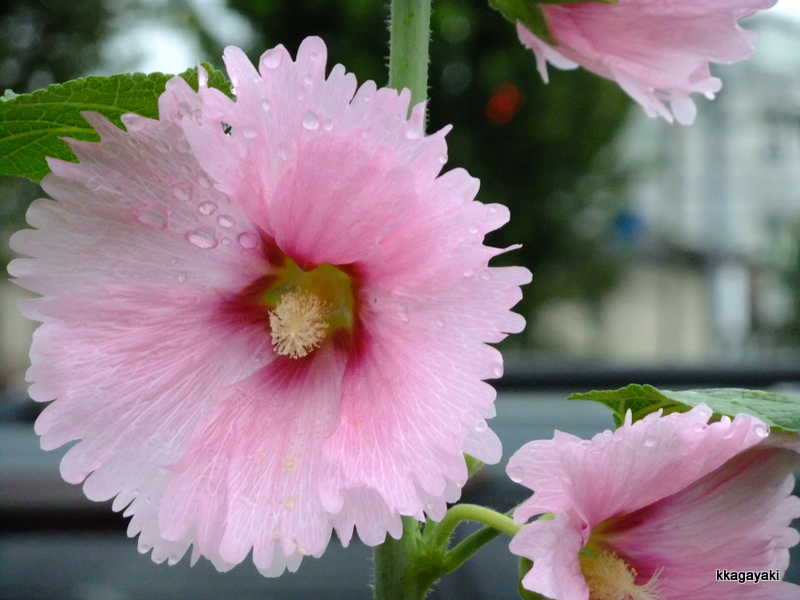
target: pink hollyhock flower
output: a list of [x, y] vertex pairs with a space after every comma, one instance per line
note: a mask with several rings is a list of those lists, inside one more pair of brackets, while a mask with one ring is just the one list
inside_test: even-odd
[[752, 54], [754, 34], [739, 28], [738, 20], [775, 4], [775, 0], [620, 0], [616, 3], [586, 2], [571, 4], [540, 4], [547, 26], [555, 46], [550, 46], [518, 22], [517, 29], [520, 41], [536, 54], [538, 69], [544, 81], [548, 82], [547, 61], [561, 69], [575, 68], [579, 65], [603, 77], [617, 82], [624, 91], [642, 106], [649, 116], [661, 116], [671, 123], [674, 117], [682, 124], [690, 124], [695, 119], [696, 107], [689, 94], [700, 93], [711, 99], [721, 88], [721, 80], [710, 75], [709, 62], [732, 63], [745, 59]]
[[800, 437], [771, 434], [759, 419], [743, 415], [708, 424], [711, 410], [703, 404], [684, 414], [651, 415], [631, 425], [630, 418], [616, 432], [607, 431], [588, 441], [558, 431], [552, 440], [529, 442], [511, 457], [507, 470], [510, 477], [536, 492], [513, 515], [518, 524], [537, 514], [553, 513], [553, 520], [539, 520], [524, 526], [511, 542], [511, 551], [535, 562], [523, 581], [524, 587], [555, 600], [714, 600], [725, 598], [740, 600], [786, 600], [799, 598], [800, 586], [782, 581], [766, 581], [748, 585], [716, 580], [716, 569], [735, 571], [785, 570], [789, 562], [788, 549], [798, 543], [799, 534], [788, 526], [800, 513], [800, 499], [791, 495], [794, 480], [791, 472], [800, 465]]
[[132, 516], [128, 531], [155, 560], [175, 562], [193, 545], [193, 560], [205, 555], [222, 571], [242, 561], [252, 549], [255, 566], [268, 576], [297, 568], [303, 555], [321, 555], [334, 529], [346, 545], [354, 531], [370, 546], [401, 534], [401, 515], [440, 519], [468, 476], [462, 451], [491, 463], [500, 459], [500, 443], [484, 420], [493, 415], [494, 390], [482, 380], [502, 374], [501, 354], [488, 345], [524, 328], [524, 319], [510, 311], [531, 275], [525, 268], [488, 268], [489, 259], [503, 251], [483, 246], [483, 237], [509, 219], [505, 207], [474, 202], [479, 183], [460, 168], [439, 174], [447, 156], [443, 130], [426, 138], [422, 104], [407, 115], [410, 94], [365, 84], [357, 90], [356, 79], [338, 64], [325, 79], [326, 47], [319, 38], [307, 38], [293, 61], [282, 45], [263, 54], [258, 72], [239, 49], [227, 48], [225, 58], [237, 97], [235, 102], [204, 84], [197, 94], [180, 78], [173, 78], [159, 101], [159, 120], [123, 115], [126, 133], [93, 112], [85, 116], [102, 138], [99, 144], [67, 140], [80, 162], [53, 161], [42, 188], [56, 200], [36, 200], [27, 214], [33, 229], [14, 234], [12, 248], [25, 255], [8, 267], [19, 285], [43, 295], [24, 306], [27, 315], [42, 322], [33, 342], [30, 395], [37, 401], [52, 401], [35, 424], [45, 450], [79, 439], [62, 460], [61, 473], [94, 500], [114, 499], [113, 508]]

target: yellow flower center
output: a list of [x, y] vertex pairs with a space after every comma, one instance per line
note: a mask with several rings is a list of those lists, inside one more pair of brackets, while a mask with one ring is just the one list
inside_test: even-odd
[[270, 308], [269, 315], [272, 345], [275, 353], [297, 359], [307, 355], [322, 344], [332, 331], [341, 328], [352, 329], [355, 303], [350, 277], [341, 269], [329, 264], [324, 264], [310, 271], [304, 271], [292, 260], [287, 257], [267, 292], [262, 297], [262, 302]]
[[615, 554], [607, 551], [603, 551], [598, 554], [591, 556], [581, 551], [580, 560], [581, 570], [589, 588], [590, 600], [660, 600], [658, 579], [663, 569], [658, 569], [647, 583], [643, 585], [636, 585], [637, 572]]

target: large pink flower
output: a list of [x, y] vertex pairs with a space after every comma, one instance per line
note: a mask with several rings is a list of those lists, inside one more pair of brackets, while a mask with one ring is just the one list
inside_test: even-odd
[[439, 175], [446, 158], [445, 131], [426, 137], [422, 104], [407, 118], [409, 93], [361, 85], [338, 64], [325, 79], [326, 47], [319, 38], [307, 38], [294, 61], [281, 45], [262, 55], [258, 72], [239, 49], [227, 48], [225, 58], [237, 98], [234, 102], [201, 81], [199, 94], [174, 77], [159, 101], [159, 121], [125, 114], [126, 133], [92, 112], [85, 116], [103, 139], [98, 143], [68, 141], [80, 163], [52, 160], [42, 188], [56, 200], [36, 200], [27, 216], [34, 229], [15, 233], [11, 246], [24, 255], [8, 267], [17, 283], [44, 296], [24, 307], [29, 317], [42, 321], [32, 346], [31, 396], [40, 402], [54, 399], [35, 424], [46, 450], [79, 438], [62, 461], [62, 475], [96, 501], [115, 497], [113, 508], [132, 516], [129, 532], [156, 561], [177, 561], [192, 544], [194, 559], [203, 554], [222, 570], [241, 562], [252, 549], [256, 567], [269, 576], [298, 567], [303, 555], [321, 555], [334, 529], [346, 545], [356, 527], [362, 540], [371, 545], [401, 534], [401, 515], [439, 519], [467, 479], [463, 451], [490, 463], [500, 459], [500, 443], [484, 420], [493, 415], [494, 389], [481, 380], [501, 375], [502, 356], [488, 345], [524, 328], [524, 319], [510, 311], [531, 274], [523, 268], [488, 268], [490, 258], [502, 251], [483, 246], [483, 236], [509, 219], [505, 207], [474, 202], [479, 183], [460, 168]]
[[737, 21], [759, 10], [773, 6], [777, 0], [619, 0], [618, 3], [586, 2], [571, 4], [540, 4], [554, 45], [550, 46], [518, 22], [517, 29], [521, 42], [536, 53], [538, 68], [544, 81], [548, 82], [547, 61], [561, 69], [573, 68], [579, 65], [601, 76], [617, 82], [623, 90], [641, 105], [649, 116], [661, 116], [671, 123], [674, 116], [680, 123], [689, 124], [695, 119], [696, 108], [689, 94], [700, 93], [710, 98], [722, 88], [720, 80], [710, 75], [709, 62], [732, 63], [745, 59], [753, 52], [753, 34], [740, 28]]
[[800, 587], [783, 581], [747, 583], [716, 581], [716, 569], [739, 572], [777, 569], [782, 574], [789, 564], [789, 550], [800, 537], [788, 524], [800, 514], [800, 499], [790, 495], [794, 482], [792, 471], [800, 465], [800, 440], [795, 436], [767, 435], [767, 428], [760, 420], [744, 415], [707, 424], [712, 412], [703, 404], [688, 412], [661, 417], [653, 413], [641, 421], [599, 434], [589, 442], [558, 431], [552, 440], [529, 442], [511, 457], [507, 471], [511, 478], [534, 490], [534, 495], [514, 512], [515, 522], [523, 523], [536, 514], [554, 513], [554, 520], [541, 519], [527, 525], [511, 540], [511, 551], [534, 561], [533, 567], [523, 580], [523, 586], [555, 600], [716, 600], [726, 598], [741, 600], [787, 600], [799, 598]]

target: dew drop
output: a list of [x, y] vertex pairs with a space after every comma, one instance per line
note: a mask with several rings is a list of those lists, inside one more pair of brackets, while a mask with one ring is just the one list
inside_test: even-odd
[[240, 246], [246, 249], [251, 249], [255, 247], [258, 243], [258, 239], [256, 235], [251, 232], [244, 232], [237, 237], [237, 240]]
[[318, 61], [319, 57], [319, 53], [315, 52], [310, 55], [310, 58], [313, 63], [314, 62]]
[[155, 148], [161, 152], [169, 152], [170, 148], [170, 146], [165, 142], [163, 141], [159, 141], [155, 143]]
[[496, 378], [497, 377], [501, 377], [503, 374], [503, 365], [500, 363], [498, 363], [493, 366], [493, 372]]
[[208, 176], [204, 175], [200, 175], [198, 178], [198, 183], [202, 189], [208, 189], [212, 186], [212, 182]]
[[202, 125], [203, 120], [202, 111], [199, 108], [195, 109], [191, 112], [191, 117], [193, 121], [196, 125]]
[[308, 130], [316, 130], [319, 126], [319, 119], [314, 112], [307, 112], [304, 116], [302, 120], [303, 127]]
[[311, 84], [313, 80], [312, 74], [308, 73], [304, 76], [304, 80], [303, 80], [305, 84]]
[[264, 111], [268, 111], [271, 109], [271, 105], [269, 101], [265, 100], [261, 102], [261, 107]]
[[137, 220], [146, 226], [158, 229], [165, 229], [168, 223], [167, 215], [164, 209], [160, 208], [146, 208], [137, 215]]
[[248, 139], [252, 139], [256, 137], [257, 136], [257, 132], [255, 128], [251, 126], [246, 126], [242, 128], [242, 133], [244, 137]]
[[497, 207], [493, 205], [488, 206], [488, 210], [489, 214], [496, 214], [498, 211]]
[[178, 199], [182, 201], [186, 201], [190, 199], [191, 195], [189, 188], [184, 185], [178, 185], [173, 188], [173, 195]]
[[418, 139], [422, 137], [422, 131], [417, 127], [414, 126], [406, 128], [405, 135], [407, 139]]
[[140, 543], [138, 546], [138, 552], [142, 554], [146, 554], [153, 548], [145, 543]]
[[169, 554], [167, 561], [169, 566], [173, 566], [177, 564], [180, 560], [181, 556], [175, 554], [171, 554], [170, 556]]
[[408, 310], [407, 309], [404, 305], [398, 305], [397, 310], [398, 315], [401, 321], [405, 322], [409, 322]]
[[264, 64], [267, 68], [274, 69], [281, 65], [282, 60], [282, 56], [276, 48], [265, 53], [264, 58]]
[[96, 178], [93, 178], [88, 181], [86, 185], [88, 189], [93, 191], [98, 190], [101, 186], [102, 184], [100, 179]]
[[488, 427], [487, 423], [483, 420], [482, 420], [475, 425], [475, 430], [477, 433], [481, 433], [485, 432], [488, 428]]
[[650, 438], [646, 438], [644, 442], [644, 446], [650, 448], [654, 447], [657, 443], [657, 439], [651, 437]]
[[443, 166], [447, 161], [447, 155], [445, 154], [441, 154], [439, 157], [439, 161]]
[[445, 322], [441, 319], [437, 319], [435, 323], [440, 328], [444, 328], [445, 326]]
[[298, 101], [301, 101], [305, 99], [305, 92], [301, 90], [298, 94], [297, 97]]
[[199, 205], [198, 209], [200, 213], [206, 216], [210, 215], [217, 210], [217, 206], [215, 203], [208, 201], [203, 203]]
[[508, 467], [507, 473], [509, 477], [512, 481], [516, 483], [520, 483], [523, 481], [525, 474], [524, 470], [520, 466]]
[[466, 278], [472, 278], [474, 275], [474, 271], [470, 270], [463, 272], [463, 276]]
[[218, 242], [213, 233], [207, 230], [198, 230], [187, 233], [186, 238], [190, 243], [199, 248], [204, 249], [211, 249], [217, 246]]
[[[139, 145], [139, 141], [135, 138], [131, 136], [130, 136], [126, 138], [127, 143], [132, 147], [136, 147]], [[130, 131], [130, 127], [129, 125], [129, 129]]]
[[484, 281], [489, 281], [491, 278], [491, 273], [487, 268], [481, 275], [481, 279]]
[[472, 234], [477, 234], [478, 232], [479, 231], [477, 227], [473, 226], [469, 228], [469, 233]]
[[235, 222], [229, 215], [222, 215], [218, 216], [217, 221], [220, 227], [226, 228], [230, 228], [234, 226]]
[[762, 425], [757, 425], [759, 426], [756, 426], [754, 431], [757, 436], [762, 438], [767, 437], [768, 433], [769, 433], [767, 428], [766, 427]]
[[179, 272], [177, 276], [177, 281], [180, 283], [184, 283], [188, 280], [188, 276], [186, 272]]
[[334, 123], [331, 119], [326, 119], [323, 124], [323, 127], [325, 131], [331, 131], [334, 127]]
[[186, 140], [183, 140], [179, 142], [178, 146], [178, 150], [182, 152], [186, 152], [190, 151], [191, 148], [189, 144]]

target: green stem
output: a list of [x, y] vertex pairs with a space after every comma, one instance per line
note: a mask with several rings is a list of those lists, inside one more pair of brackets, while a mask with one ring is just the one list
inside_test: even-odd
[[489, 542], [499, 536], [501, 532], [495, 528], [486, 526], [469, 536], [446, 553], [445, 557], [442, 564], [443, 575], [454, 571], [470, 558], [479, 549]]
[[375, 547], [374, 552], [374, 600], [422, 600], [428, 588], [423, 589], [418, 579], [413, 576], [410, 567], [416, 557], [420, 540], [420, 524], [413, 517], [403, 517], [403, 535], [398, 541], [387, 535], [385, 542]]
[[399, 90], [407, 87], [411, 92], [411, 107], [427, 99], [427, 86], [431, 8], [431, 0], [392, 0], [390, 22], [389, 87]]
[[501, 533], [506, 533], [512, 537], [523, 527], [514, 524], [513, 520], [510, 516], [499, 513], [491, 509], [481, 506], [469, 504], [458, 504], [450, 508], [436, 528], [437, 543], [446, 544], [456, 526], [463, 520], [469, 520], [479, 522]]

